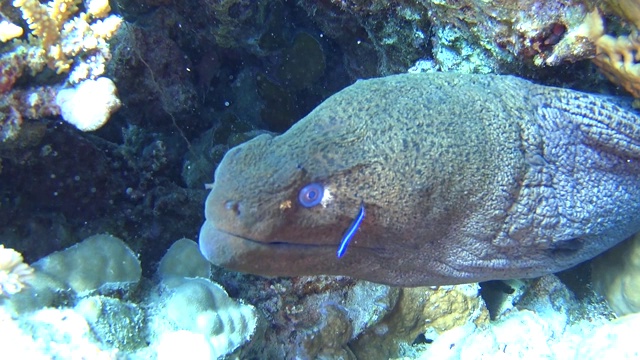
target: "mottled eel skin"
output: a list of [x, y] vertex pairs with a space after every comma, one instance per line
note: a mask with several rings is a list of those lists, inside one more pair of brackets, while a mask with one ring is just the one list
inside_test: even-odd
[[[623, 102], [565, 89], [540, 86], [515, 77], [440, 73], [432, 74], [407, 74], [360, 81], [329, 98], [281, 136], [262, 135], [229, 151], [217, 169], [212, 190], [206, 201], [206, 220], [200, 232], [200, 250], [211, 262], [229, 269], [256, 274], [283, 276], [326, 274], [346, 275], [382, 283], [407, 286], [455, 284], [495, 279], [532, 277], [565, 269], [594, 256], [640, 230], [640, 119]], [[335, 254], [346, 229], [351, 225], [362, 204], [367, 213], [342, 258]], [[298, 197], [307, 184], [320, 184], [324, 189], [320, 204], [304, 207]]]

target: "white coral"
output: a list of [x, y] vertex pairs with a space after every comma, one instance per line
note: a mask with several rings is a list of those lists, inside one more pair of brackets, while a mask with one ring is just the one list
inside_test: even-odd
[[4, 245], [0, 245], [0, 296], [9, 296], [19, 292], [26, 286], [26, 283], [33, 275], [34, 270], [29, 265], [24, 263], [22, 255], [13, 249], [5, 248]]

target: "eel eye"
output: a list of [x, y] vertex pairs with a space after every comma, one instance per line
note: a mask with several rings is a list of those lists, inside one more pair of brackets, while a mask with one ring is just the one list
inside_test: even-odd
[[301, 205], [308, 208], [318, 205], [322, 200], [324, 193], [324, 189], [322, 185], [317, 183], [311, 183], [302, 188], [299, 193], [298, 200]]

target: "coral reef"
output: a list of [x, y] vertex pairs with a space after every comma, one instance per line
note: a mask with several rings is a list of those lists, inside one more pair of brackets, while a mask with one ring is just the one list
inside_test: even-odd
[[116, 94], [116, 88], [114, 83], [109, 78], [101, 77], [94, 80], [89, 79], [81, 82], [76, 86], [72, 88], [66, 88], [59, 91], [56, 96], [56, 103], [60, 108], [61, 115], [66, 121], [82, 131], [93, 131], [98, 129], [104, 125], [112, 114], [119, 108], [121, 104]]
[[178, 278], [178, 283], [183, 278], [209, 278], [211, 275], [211, 264], [201, 256], [197, 245], [194, 241], [184, 238], [174, 242], [160, 261], [158, 265], [157, 273], [165, 284], [171, 285], [174, 278]]
[[2, 20], [0, 23], [0, 42], [5, 42], [12, 39], [22, 36], [23, 32], [22, 28], [12, 23], [7, 20]]
[[471, 323], [481, 326], [488, 323], [488, 312], [482, 300], [479, 296], [477, 284], [434, 288], [427, 287], [407, 288], [400, 289], [400, 296], [393, 310], [383, 319], [353, 342], [351, 347], [358, 358], [391, 358], [397, 355], [402, 344], [411, 344], [422, 335], [426, 340], [453, 328]]
[[[42, 220], [47, 212], [56, 210], [61, 223], [51, 224], [69, 236], [55, 236], [51, 242], [24, 241], [23, 252], [34, 259], [53, 250], [58, 250], [92, 233], [108, 231], [135, 243], [129, 244], [151, 261], [157, 261], [173, 239], [193, 235], [190, 231], [197, 228], [204, 185], [211, 182], [217, 161], [228, 147], [253, 136], [252, 130], [284, 130], [325, 98], [357, 78], [405, 70], [419, 59], [433, 59], [433, 47], [439, 44], [432, 18], [426, 10], [430, 3], [366, 2], [316, 2], [312, 4], [272, 1], [247, 4], [242, 1], [211, 2], [203, 0], [190, 5], [172, 1], [120, 2], [118, 10], [125, 19], [110, 41], [111, 60], [107, 62], [104, 75], [115, 82], [123, 106], [95, 136], [84, 136], [47, 119], [61, 111], [55, 101], [59, 84], [67, 74], [56, 76], [47, 68], [33, 78], [25, 67], [2, 67], [3, 71], [25, 73], [0, 78], [18, 80], [3, 97], [11, 106], [0, 106], [5, 117], [0, 130], [14, 137], [1, 145], [3, 190], [8, 203], [20, 201], [21, 207], [4, 207], [0, 222], [25, 234], [30, 218]], [[242, 26], [243, 37], [225, 36], [238, 31], [211, 20], [212, 15]], [[11, 22], [20, 25], [20, 12], [13, 13], [5, 6], [2, 11]], [[487, 64], [459, 62], [470, 71], [492, 68]], [[566, 68], [548, 74], [549, 79], [566, 79]], [[73, 71], [91, 53], [67, 57], [74, 60]], [[8, 42], [1, 51], [19, 57]], [[312, 49], [306, 57], [294, 49]], [[470, 37], [468, 49], [478, 47]], [[219, 7], [231, 13], [217, 13]]]
[[[193, 62], [170, 36], [164, 33], [166, 30], [157, 31], [134, 24], [126, 24], [116, 37], [113, 49], [113, 57], [110, 63], [113, 68], [113, 77], [118, 86], [125, 107], [121, 114], [129, 123], [147, 128], [155, 128], [165, 125], [170, 125], [175, 132], [191, 127], [201, 130], [202, 125], [196, 124], [198, 117], [193, 114], [198, 105], [198, 96], [190, 69], [194, 68]], [[176, 21], [170, 18], [173, 14], [159, 13], [157, 17], [163, 16], [168, 18], [157, 19], [159, 21]]]
[[[588, 355], [583, 348], [585, 344], [598, 353], [629, 353], [630, 343], [624, 332], [637, 320], [607, 322], [609, 315], [604, 308], [589, 308], [590, 301], [580, 303], [556, 277], [548, 276], [534, 282], [514, 308], [499, 317], [496, 322], [487, 323], [487, 313], [478, 294], [477, 284], [437, 288], [400, 289], [343, 278], [323, 277], [243, 281], [243, 287], [253, 289], [256, 308], [243, 302], [231, 299], [220, 285], [201, 277], [210, 274], [211, 265], [202, 258], [195, 242], [187, 239], [178, 240], [163, 258], [155, 280], [135, 280], [111, 266], [96, 266], [94, 271], [73, 267], [53, 266], [61, 260], [75, 264], [89, 263], [98, 253], [110, 258], [112, 264], [132, 262], [133, 267], [138, 266], [130, 250], [118, 239], [103, 235], [97, 235], [66, 251], [52, 255], [57, 261], [42, 259], [37, 263], [48, 263], [46, 271], [39, 272], [34, 287], [3, 300], [0, 310], [0, 331], [10, 335], [11, 342], [2, 337], [0, 344], [20, 355], [33, 357], [81, 355], [98, 359], [117, 355], [133, 359], [157, 358], [170, 359], [187, 355], [195, 359], [211, 359], [220, 357], [335, 358], [354, 359], [363, 356], [373, 359], [403, 356], [413, 358], [435, 354], [444, 358], [465, 358], [479, 353], [494, 354], [547, 354], [578, 353]], [[108, 282], [130, 285], [105, 287], [97, 279], [112, 271], [117, 270]], [[72, 278], [75, 283], [92, 284], [78, 293], [68, 286]], [[603, 345], [597, 340], [613, 338], [619, 346]], [[131, 280], [148, 283], [132, 287]], [[25, 300], [34, 304], [25, 312]], [[600, 325], [601, 329], [591, 329], [594, 324]]]
[[640, 235], [636, 235], [631, 239], [624, 242], [595, 259], [592, 263], [592, 278], [594, 290], [606, 298], [608, 302], [617, 315], [622, 316], [627, 314], [640, 312]]
[[66, 301], [65, 293], [84, 296], [98, 292], [107, 293], [129, 289], [140, 281], [141, 273], [140, 263], [136, 256], [122, 240], [109, 235], [94, 235], [77, 244], [62, 251], [56, 252], [41, 259], [33, 264], [35, 271], [30, 283], [32, 285], [4, 302], [5, 308], [9, 310], [14, 314], [24, 314], [44, 307], [60, 305]]
[[119, 352], [125, 353], [134, 351], [146, 347], [149, 334], [144, 308], [140, 304], [108, 296], [97, 295], [80, 298], [73, 308], [73, 313], [81, 315], [90, 327], [91, 333], [95, 338], [95, 342], [99, 344], [109, 344], [110, 349], [106, 352], [112, 353]]
[[[189, 345], [205, 344], [206, 353], [201, 353], [197, 359], [214, 359], [229, 354], [245, 343], [255, 334], [259, 318], [254, 307], [230, 298], [221, 286], [205, 278], [184, 277], [194, 275], [205, 275], [212, 266], [202, 258], [194, 241], [185, 239], [179, 240], [163, 259], [162, 274], [153, 286], [139, 287], [141, 280], [140, 262], [130, 249], [121, 240], [109, 235], [95, 235], [72, 247], [39, 260], [33, 265], [37, 270], [32, 286], [9, 298], [0, 299], [0, 332], [12, 331], [16, 343], [6, 347], [22, 355], [37, 354], [37, 358], [47, 355], [65, 357], [74, 354], [95, 353], [91, 358], [117, 353], [141, 359], [147, 358], [174, 359], [178, 349], [182, 355], [190, 353]], [[23, 339], [25, 332], [34, 338]], [[183, 265], [190, 262], [188, 271]]]
[[427, 16], [427, 10], [423, 4], [417, 2], [373, 1], [358, 2], [346, 1], [314, 1], [302, 0], [300, 5], [321, 30], [323, 35], [335, 41], [345, 56], [344, 66], [351, 78], [366, 78], [403, 72], [417, 60], [430, 54], [431, 17]]
[[232, 352], [249, 341], [256, 334], [258, 319], [255, 307], [230, 298], [222, 287], [208, 279], [211, 266], [200, 254], [197, 244], [193, 240], [181, 239], [173, 244], [161, 261], [158, 270], [164, 288], [158, 295], [158, 312], [152, 320], [154, 328], [163, 329], [162, 335], [155, 339], [158, 354], [167, 359], [176, 358], [169, 355], [189, 353], [191, 346], [203, 350], [199, 358], [206, 359], [218, 358]]
[[[506, 67], [505, 61], [510, 62], [516, 59], [525, 59], [537, 65], [549, 64], [556, 65], [563, 61], [573, 61], [585, 58], [585, 52], [578, 47], [567, 47], [558, 52], [557, 46], [570, 34], [580, 27], [584, 19], [594, 6], [588, 1], [563, 0], [559, 1], [547, 1], [529, 0], [490, 2], [464, 1], [453, 3], [433, 0], [423, 1], [438, 28], [443, 30], [452, 28], [463, 33], [466, 41], [481, 46], [479, 50], [488, 52], [495, 63], [494, 71]], [[443, 69], [452, 69], [444, 64]]]
[[24, 263], [22, 255], [13, 249], [6, 248], [0, 244], [0, 296], [9, 296], [18, 293], [26, 286], [28, 281], [32, 278], [34, 270], [29, 265]]
[[[521, 300], [517, 301], [514, 308], [499, 316], [495, 321], [479, 326], [471, 322], [444, 332], [435, 338], [433, 342], [417, 354], [415, 358], [427, 359], [434, 357], [441, 359], [473, 359], [482, 354], [488, 358], [574, 358], [599, 359], [598, 355], [583, 352], [583, 345], [592, 342], [591, 348], [597, 348], [606, 353], [602, 347], [606, 343], [608, 349], [619, 348], [608, 354], [632, 352], [633, 343], [619, 336], [619, 329], [614, 322], [608, 322], [613, 318], [605, 306], [594, 306], [591, 302], [596, 302], [594, 294], [582, 301], [577, 301], [573, 293], [554, 275], [548, 275], [533, 281], [527, 289]], [[605, 339], [609, 336], [619, 337], [615, 347]], [[600, 327], [601, 333], [593, 332], [594, 328]]]
[[71, 309], [44, 308], [17, 320], [0, 308], [0, 329], [4, 336], [0, 337], [0, 345], [4, 349], [6, 357], [18, 356], [32, 359], [71, 358], [78, 357], [87, 359], [106, 360], [113, 359], [118, 353], [117, 349], [104, 350], [95, 341], [95, 337], [88, 322], [82, 315]]
[[398, 297], [398, 290], [387, 286], [340, 277], [321, 276], [317, 277], [283, 278], [264, 279], [233, 273], [222, 273], [219, 268], [214, 268], [213, 278], [222, 284], [231, 296], [245, 299], [256, 306], [267, 328], [249, 344], [243, 348], [242, 353], [244, 358], [332, 358], [339, 357], [353, 359], [354, 355], [350, 348], [350, 343], [365, 331], [382, 319], [394, 305]]
[[[582, 338], [576, 348], [576, 358], [585, 359], [602, 359], [606, 358], [625, 359], [632, 359], [637, 357], [637, 339], [634, 335], [640, 325], [640, 314], [634, 314], [622, 317], [605, 324], [591, 332], [586, 337]], [[607, 341], [600, 341], [606, 337]], [[618, 346], [611, 346], [612, 342]]]
[[[567, 61], [577, 61], [594, 56], [595, 48], [587, 28], [583, 24], [586, 17], [595, 7], [595, 1], [571, 0], [529, 0], [489, 2], [424, 0], [416, 2], [390, 1], [351, 2], [347, 1], [315, 2], [301, 2], [326, 34], [338, 41], [351, 59], [358, 59], [362, 56], [377, 56], [380, 66], [376, 69], [368, 69], [384, 75], [397, 72], [397, 67], [408, 68], [407, 60], [414, 62], [419, 59], [430, 58], [434, 60], [437, 69], [443, 71], [486, 72], [521, 72], [528, 67], [560, 64]], [[367, 78], [365, 69], [350, 68], [352, 74]], [[343, 28], [363, 30], [356, 36]]]
[[[119, 28], [122, 20], [119, 16], [109, 15], [110, 7], [107, 0], [92, 0], [87, 3], [86, 12], [78, 13], [80, 0], [52, 0], [46, 4], [42, 4], [37, 0], [14, 0], [13, 5], [20, 10], [30, 30], [26, 41], [17, 37], [19, 32], [15, 29], [16, 25], [4, 20], [7, 24], [2, 29], [13, 29], [11, 34], [4, 33], [4, 41], [14, 39], [3, 47], [3, 53], [0, 57], [0, 72], [3, 76], [0, 82], [0, 92], [3, 96], [0, 102], [0, 141], [16, 138], [24, 118], [36, 119], [49, 116], [56, 116], [61, 114], [57, 104], [50, 101], [55, 99], [55, 94], [67, 83], [75, 84], [87, 79], [95, 79], [104, 73], [106, 62], [111, 56], [107, 42]], [[25, 89], [14, 89], [16, 82], [26, 73], [33, 77], [42, 72], [46, 66], [58, 74], [69, 73], [67, 79], [63, 78], [53, 85], [49, 84], [32, 85]], [[106, 120], [101, 123], [81, 130], [93, 130], [103, 124]], [[113, 110], [103, 113], [107, 120]], [[73, 122], [63, 114], [63, 119]], [[21, 95], [26, 91], [30, 96]], [[26, 110], [33, 108], [37, 110]]]
[[[22, 291], [7, 297], [17, 286], [1, 287], [0, 305], [0, 346], [29, 357], [141, 358], [184, 357], [186, 352], [212, 355], [211, 336], [219, 319], [211, 298], [248, 312], [243, 332], [220, 353], [239, 346], [227, 357], [250, 358], [354, 358], [358, 355], [418, 357], [415, 351], [431, 347], [438, 355], [463, 352], [478, 357], [469, 344], [447, 334], [458, 333], [498, 355], [505, 349], [531, 351], [515, 343], [532, 334], [529, 345], [550, 353], [540, 333], [566, 334], [574, 345], [581, 333], [560, 332], [564, 320], [577, 317], [562, 304], [577, 301], [556, 288], [551, 307], [533, 306], [517, 308], [522, 295], [496, 301], [494, 317], [502, 322], [486, 324], [486, 312], [476, 288], [400, 289], [343, 278], [323, 277], [265, 279], [213, 269], [190, 240], [179, 240], [164, 254], [175, 239], [195, 236], [201, 223], [205, 184], [213, 182], [213, 170], [227, 149], [265, 131], [284, 131], [324, 99], [357, 79], [403, 72], [415, 64], [433, 70], [515, 73], [562, 85], [606, 84], [591, 72], [589, 61], [574, 67], [565, 63], [597, 56], [596, 62], [616, 80], [634, 88], [637, 33], [619, 28], [616, 14], [637, 27], [636, 0], [605, 1], [585, 0], [452, 1], [436, 0], [299, 1], [197, 0], [190, 2], [167, 0], [117, 1], [117, 16], [105, 0], [15, 0], [0, 3], [0, 240], [6, 246], [20, 251], [28, 263], [68, 247], [93, 234], [109, 232], [126, 241], [126, 247], [109, 240], [91, 245], [124, 250], [111, 258], [128, 263], [124, 277], [107, 279], [118, 288], [90, 281], [80, 271], [107, 250], [83, 251], [78, 270], [69, 267], [32, 273]], [[108, 122], [94, 133], [83, 133], [57, 120], [62, 113], [57, 96], [103, 76], [114, 81], [123, 108], [98, 112], [105, 116], [92, 124]], [[585, 336], [580, 348], [605, 351], [597, 340], [613, 336], [623, 343], [626, 326], [603, 322], [595, 310], [583, 316], [602, 328], [596, 336]], [[205, 329], [181, 312], [187, 294], [199, 295], [200, 311], [184, 311], [210, 326]], [[16, 279], [0, 265], [0, 279]], [[604, 36], [603, 17], [612, 35]], [[532, 285], [533, 292], [553, 287]], [[516, 324], [520, 318], [531, 330]]]
[[610, 7], [616, 14], [622, 17], [626, 20], [632, 23], [636, 28], [640, 28], [640, 3], [636, 0], [604, 0], [604, 3]]
[[[70, 288], [78, 294], [82, 294], [95, 291], [103, 287], [125, 288], [128, 284], [133, 284], [140, 281], [141, 273], [140, 263], [137, 257], [127, 246], [123, 241], [110, 235], [103, 234], [92, 236], [73, 246], [62, 251], [51, 254], [33, 264], [39, 275], [44, 274], [62, 284], [62, 289]], [[91, 262], [86, 261], [90, 258]]]
[[358, 337], [361, 333], [380, 321], [397, 300], [398, 293], [395, 289], [382, 285], [359, 281], [349, 285], [343, 286], [351, 280], [329, 277], [303, 277], [294, 281], [293, 287], [289, 293], [284, 293], [286, 301], [284, 305], [286, 319], [283, 323], [294, 328], [292, 334], [296, 334], [290, 350], [285, 353], [287, 357], [318, 358], [355, 358], [349, 342]]
[[[52, 0], [45, 5], [36, 0], [14, 0], [13, 5], [21, 10], [24, 19], [29, 25], [32, 37], [26, 42], [19, 42], [15, 44], [15, 51], [26, 55], [24, 65], [33, 73], [41, 72], [45, 64], [59, 74], [70, 71], [74, 60], [70, 58], [81, 54], [88, 56], [108, 58], [109, 54], [106, 42], [115, 32], [120, 25], [121, 19], [116, 16], [109, 16], [110, 8], [108, 1], [102, 0], [92, 0], [87, 7], [87, 11], [77, 15], [79, 0]], [[73, 69], [83, 74], [72, 75], [69, 81], [74, 82], [88, 77], [88, 75], [96, 76], [102, 73], [96, 73], [90, 74], [88, 70], [99, 71], [104, 64], [104, 58], [100, 63], [93, 66], [86, 62], [81, 69]], [[97, 57], [90, 61], [97, 62]]]
[[591, 20], [591, 28], [595, 29], [601, 36], [597, 37], [594, 41], [597, 48], [597, 54], [593, 60], [609, 80], [616, 84], [620, 85], [637, 99], [640, 98], [640, 66], [638, 66], [639, 60], [637, 54], [640, 47], [639, 30], [640, 32], [640, 3], [635, 0], [608, 0], [604, 3], [609, 6], [615, 13], [633, 25], [634, 28], [626, 34], [617, 36], [606, 34], [602, 35], [603, 29], [602, 19], [595, 19]]
[[640, 73], [637, 68], [637, 61], [634, 55], [640, 45], [637, 31], [628, 35], [616, 37], [608, 35], [603, 36], [597, 41], [598, 49], [598, 55], [594, 58], [594, 62], [601, 68], [603, 73], [613, 82], [621, 85], [636, 98], [640, 97]]
[[[337, 40], [349, 58], [354, 59], [375, 54], [380, 64], [377, 69], [349, 68], [351, 74], [364, 78], [369, 71], [384, 74], [396, 72], [397, 64], [407, 60], [429, 59], [433, 62], [432, 69], [444, 71], [455, 71], [479, 73], [499, 72], [532, 72], [538, 67], [553, 66], [592, 58], [610, 80], [621, 85], [636, 97], [640, 94], [639, 77], [634, 56], [639, 44], [637, 30], [622, 36], [604, 35], [603, 17], [616, 13], [635, 26], [640, 23], [639, 2], [632, 0], [611, 0], [603, 2], [587, 0], [540, 1], [536, 0], [502, 1], [495, 2], [426, 0], [413, 3], [398, 1], [348, 2], [336, 1], [321, 3], [302, 1], [303, 5], [326, 34]], [[353, 35], [342, 28], [364, 28], [366, 35], [360, 34], [364, 41], [355, 40]], [[387, 19], [387, 25], [394, 31], [388, 31], [374, 19], [383, 14], [392, 14]], [[432, 46], [426, 46], [431, 36]], [[393, 51], [396, 45], [401, 51]]]
[[156, 345], [161, 353], [166, 349], [175, 353], [179, 346], [184, 354], [189, 350], [181, 343], [190, 335], [192, 339], [186, 342], [191, 343], [201, 341], [209, 347], [209, 358], [218, 358], [232, 352], [252, 338], [255, 333], [257, 324], [257, 315], [254, 307], [231, 299], [223, 288], [219, 285], [203, 278], [183, 279], [181, 284], [172, 289], [172, 294], [168, 296], [165, 303], [161, 305], [160, 315], [167, 324], [155, 325], [169, 328], [159, 338]]

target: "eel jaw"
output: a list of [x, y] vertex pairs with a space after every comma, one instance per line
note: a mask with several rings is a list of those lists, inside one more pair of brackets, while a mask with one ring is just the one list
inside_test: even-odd
[[206, 220], [201, 228], [199, 238], [199, 245], [202, 255], [213, 264], [231, 270], [259, 275], [276, 276], [292, 276], [330, 274], [335, 273], [335, 269], [340, 268], [335, 255], [336, 247], [324, 245], [310, 245], [290, 243], [267, 243], [235, 235], [218, 229], [212, 220]]
[[211, 221], [206, 220], [201, 228], [199, 236], [199, 245], [202, 255], [208, 260], [214, 264], [227, 268], [235, 268], [234, 264], [238, 261], [234, 259], [241, 253], [251, 251], [247, 246], [252, 246], [252, 242], [219, 230], [215, 226]]

